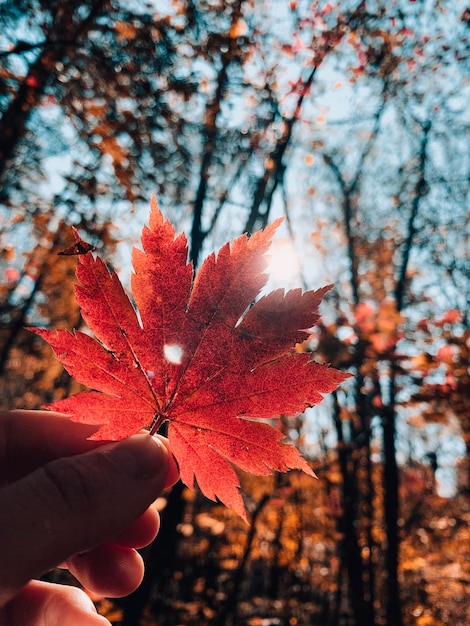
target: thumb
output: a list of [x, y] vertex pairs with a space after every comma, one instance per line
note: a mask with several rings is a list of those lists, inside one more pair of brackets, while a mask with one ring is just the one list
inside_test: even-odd
[[0, 606], [7, 601], [32, 578], [38, 576], [74, 554], [90, 549], [119, 534], [141, 515], [156, 498], [165, 485], [169, 466], [169, 452], [161, 440], [142, 433], [118, 443], [107, 445], [85, 454], [55, 460], [0, 491]]

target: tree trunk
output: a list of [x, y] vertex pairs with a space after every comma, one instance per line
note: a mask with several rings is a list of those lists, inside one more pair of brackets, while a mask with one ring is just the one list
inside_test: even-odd
[[161, 515], [161, 528], [156, 538], [144, 553], [144, 559], [146, 566], [144, 580], [137, 590], [128, 596], [117, 601], [124, 611], [124, 619], [121, 626], [137, 626], [142, 618], [144, 609], [149, 606], [152, 596], [156, 597], [153, 602], [152, 609], [156, 615], [165, 610], [165, 602], [160, 603], [159, 597], [164, 598], [166, 585], [170, 584], [172, 573], [174, 569], [179, 537], [177, 527], [183, 518], [184, 508], [184, 501], [182, 497], [184, 485], [179, 481], [173, 488], [168, 498], [167, 505]]
[[402, 626], [402, 622], [398, 573], [399, 559], [399, 542], [398, 525], [399, 503], [398, 487], [399, 483], [395, 441], [396, 432], [395, 423], [396, 416], [394, 399], [395, 389], [395, 376], [393, 371], [390, 377], [390, 387], [391, 401], [384, 414], [383, 419], [384, 474], [384, 498], [385, 520], [387, 535], [387, 546], [385, 558], [387, 577], [387, 603], [386, 608], [387, 626]]
[[358, 437], [353, 437], [351, 442], [346, 442], [343, 437], [342, 426], [342, 421], [336, 413], [335, 422], [338, 439], [338, 453], [340, 469], [343, 481], [343, 515], [338, 520], [338, 530], [343, 536], [339, 549], [341, 562], [341, 568], [347, 572], [350, 604], [356, 626], [374, 626], [375, 622], [373, 601], [373, 594], [366, 590], [366, 572], [361, 553], [361, 547], [359, 543], [358, 531], [360, 491], [358, 480], [359, 457], [365, 451], [360, 449], [354, 444]]

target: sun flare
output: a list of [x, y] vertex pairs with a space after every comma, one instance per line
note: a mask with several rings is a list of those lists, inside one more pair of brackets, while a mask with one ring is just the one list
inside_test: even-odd
[[274, 241], [271, 247], [270, 254], [270, 259], [268, 267], [268, 272], [270, 281], [274, 287], [292, 287], [294, 282], [298, 281], [299, 270], [300, 268], [298, 258], [293, 245], [289, 239], [280, 239]]

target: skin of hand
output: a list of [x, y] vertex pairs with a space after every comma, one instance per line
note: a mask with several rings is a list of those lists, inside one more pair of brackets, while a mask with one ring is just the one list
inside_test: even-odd
[[108, 620], [98, 614], [86, 593], [75, 587], [34, 580], [55, 566], [67, 567], [85, 588], [99, 595], [117, 597], [129, 594], [137, 588], [143, 577], [143, 562], [136, 549], [145, 546], [154, 539], [159, 529], [159, 514], [151, 505], [162, 491], [178, 480], [178, 468], [164, 437], [139, 434], [117, 443], [106, 443], [87, 440], [97, 427], [71, 422], [66, 416], [46, 411], [8, 411], [0, 414], [0, 626], [109, 626]]

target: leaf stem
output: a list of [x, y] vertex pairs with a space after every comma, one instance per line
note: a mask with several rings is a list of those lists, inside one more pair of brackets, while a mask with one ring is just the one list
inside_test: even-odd
[[153, 421], [152, 424], [149, 430], [149, 434], [152, 435], [156, 434], [165, 420], [165, 417], [159, 413], [155, 413]]

